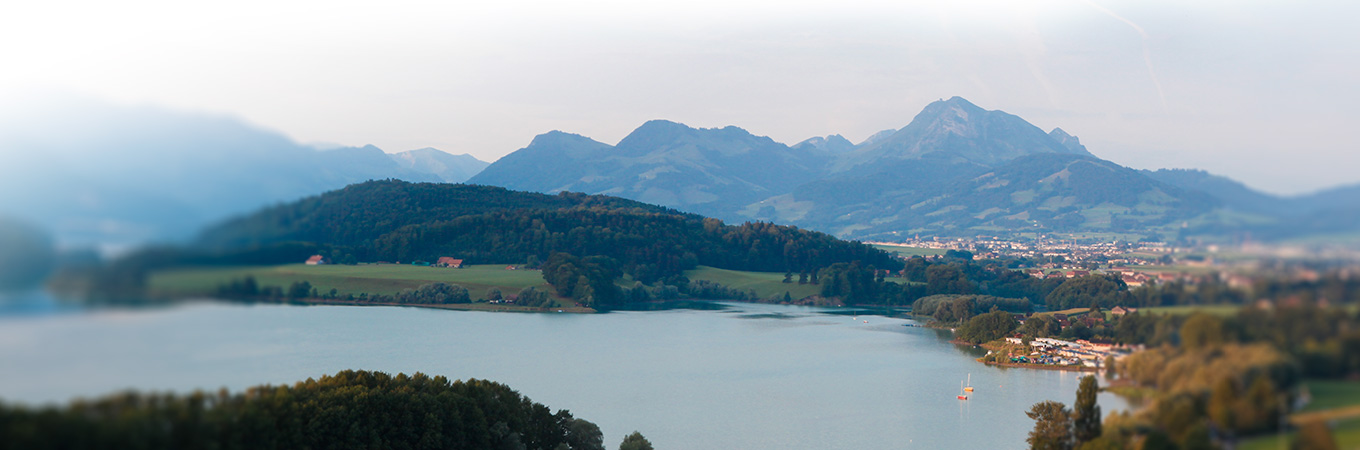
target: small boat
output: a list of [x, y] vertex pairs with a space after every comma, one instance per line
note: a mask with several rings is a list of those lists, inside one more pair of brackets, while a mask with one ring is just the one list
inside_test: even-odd
[[963, 381], [961, 381], [961, 393], [956, 397], [960, 400], [968, 400], [968, 398], [966, 394], [962, 392], [963, 387]]
[[968, 374], [968, 381], [967, 385], [964, 389], [965, 392], [972, 392], [975, 390], [974, 389], [971, 385], [971, 374]]

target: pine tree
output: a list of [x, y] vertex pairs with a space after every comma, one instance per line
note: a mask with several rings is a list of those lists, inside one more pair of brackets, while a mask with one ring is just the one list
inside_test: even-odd
[[1095, 376], [1087, 375], [1081, 381], [1077, 393], [1077, 398], [1074, 405], [1073, 414], [1074, 435], [1078, 443], [1082, 443], [1095, 439], [1101, 435], [1101, 412], [1097, 400], [1098, 385]]
[[1032, 450], [1070, 450], [1074, 448], [1072, 437], [1072, 416], [1063, 403], [1050, 401], [1044, 401], [1033, 405], [1026, 415], [1036, 421], [1034, 429], [1029, 433], [1027, 440]]
[[652, 444], [642, 435], [639, 432], [635, 431], [633, 433], [625, 437], [620, 445], [619, 450], [654, 450]]

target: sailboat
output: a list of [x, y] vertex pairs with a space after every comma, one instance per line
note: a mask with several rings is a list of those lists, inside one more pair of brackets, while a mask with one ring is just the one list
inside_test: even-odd
[[966, 394], [965, 394], [963, 390], [964, 386], [963, 385], [963, 381], [961, 381], [961, 393], [956, 397], [960, 400], [968, 400], [968, 398]]
[[972, 392], [975, 390], [974, 389], [971, 385], [971, 374], [968, 374], [968, 380], [967, 385], [963, 390], [966, 392]]

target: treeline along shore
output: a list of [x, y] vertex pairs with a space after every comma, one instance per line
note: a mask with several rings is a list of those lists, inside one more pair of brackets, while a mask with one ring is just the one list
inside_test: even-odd
[[64, 406], [34, 408], [0, 403], [0, 444], [13, 449], [119, 449], [172, 450], [217, 449], [223, 450], [385, 448], [597, 450], [605, 448], [599, 427], [562, 409], [555, 412], [502, 384], [483, 380], [452, 381], [444, 377], [349, 370], [284, 386], [261, 385], [237, 393], [196, 391], [186, 394], [125, 392], [90, 400], [78, 400]]

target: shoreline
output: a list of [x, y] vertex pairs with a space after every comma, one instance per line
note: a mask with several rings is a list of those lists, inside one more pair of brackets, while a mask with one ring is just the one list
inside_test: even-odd
[[596, 313], [594, 309], [586, 307], [572, 307], [546, 308], [499, 304], [473, 303], [425, 304], [386, 302], [364, 302], [340, 300], [318, 299], [300, 299], [292, 301], [276, 302], [279, 303], [300, 303], [310, 305], [351, 306], [385, 306], [416, 307], [438, 309], [495, 312], [554, 312], [583, 314]]
[[1077, 372], [1099, 372], [1099, 369], [1095, 367], [1079, 366], [1065, 366], [1038, 364], [985, 362], [980, 359], [976, 360], [984, 365], [1014, 368], [1022, 368], [1042, 370], [1066, 371]]
[[566, 307], [548, 308], [521, 306], [509, 304], [490, 304], [482, 302], [464, 303], [430, 304], [387, 302], [365, 302], [334, 299], [309, 298], [276, 300], [270, 299], [247, 299], [205, 295], [196, 297], [174, 297], [183, 300], [189, 300], [197, 298], [244, 304], [268, 304], [291, 305], [320, 306], [355, 306], [359, 307], [368, 306], [413, 307], [420, 308], [469, 311], [496, 312], [547, 313], [554, 313], [593, 314], [599, 311], [586, 307]]

